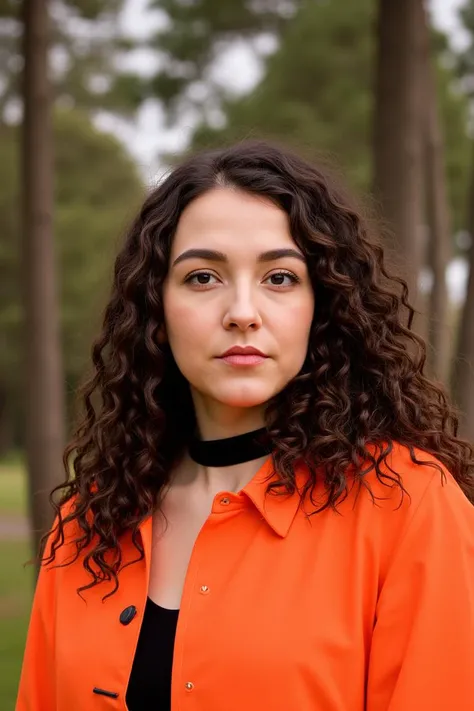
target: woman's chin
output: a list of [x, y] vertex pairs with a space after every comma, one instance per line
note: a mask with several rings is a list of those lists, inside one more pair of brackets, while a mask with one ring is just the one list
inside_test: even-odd
[[252, 408], [264, 406], [273, 394], [263, 389], [251, 388], [245, 388], [245, 389], [238, 391], [231, 389], [227, 391], [225, 390], [214, 394], [214, 399], [216, 400], [222, 405], [233, 408]]

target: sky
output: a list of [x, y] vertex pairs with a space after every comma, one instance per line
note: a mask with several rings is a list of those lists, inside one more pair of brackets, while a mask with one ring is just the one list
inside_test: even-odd
[[[157, 103], [149, 100], [141, 109], [134, 125], [129, 125], [108, 114], [99, 115], [97, 122], [100, 128], [111, 131], [123, 140], [128, 149], [138, 162], [145, 179], [150, 183], [155, 181], [160, 172], [160, 166], [156, 158], [158, 151], [180, 152], [185, 146], [192, 129], [192, 117], [181, 121], [179, 125], [168, 131], [164, 126], [163, 115]], [[233, 48], [222, 60], [215, 72], [215, 77], [227, 85], [231, 84], [237, 92], [243, 92], [252, 88], [260, 76], [259, 67], [251, 53], [242, 45]], [[429, 0], [429, 6], [436, 26], [448, 33], [454, 46], [461, 48], [466, 42], [466, 36], [459, 22], [457, 13], [464, 0]], [[146, 11], [148, 0], [128, 0], [122, 18], [122, 25], [130, 34], [144, 38], [156, 27], [163, 24], [163, 17]], [[462, 300], [465, 290], [467, 271], [465, 263], [459, 260], [454, 260], [449, 267], [447, 275], [449, 290], [454, 301], [458, 302]], [[139, 51], [134, 53], [128, 66], [146, 74], [153, 73], [157, 66], [156, 60], [150, 52]]]

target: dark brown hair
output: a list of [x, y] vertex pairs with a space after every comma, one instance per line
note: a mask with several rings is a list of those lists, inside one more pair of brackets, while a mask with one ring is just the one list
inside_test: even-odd
[[[116, 591], [121, 560], [120, 537], [129, 530], [141, 559], [144, 554], [137, 527], [160, 503], [160, 496], [168, 480], [173, 460], [184, 449], [194, 425], [194, 414], [188, 388], [167, 345], [160, 345], [159, 333], [163, 323], [162, 285], [167, 273], [171, 244], [181, 213], [191, 201], [219, 184], [267, 197], [287, 213], [293, 238], [306, 257], [316, 303], [306, 360], [300, 373], [267, 406], [267, 423], [274, 445], [274, 464], [280, 480], [267, 486], [279, 493], [295, 491], [295, 463], [305, 462], [311, 475], [303, 495], [314, 488], [324, 470], [325, 499], [315, 512], [335, 506], [347, 495], [349, 467], [363, 485], [368, 463], [381, 481], [404, 489], [400, 473], [380, 469], [395, 441], [409, 447], [413, 461], [415, 447], [435, 455], [452, 474], [469, 499], [474, 502], [472, 446], [457, 437], [457, 418], [442, 390], [424, 376], [425, 344], [411, 329], [414, 309], [409, 305], [406, 282], [387, 273], [381, 248], [369, 236], [364, 220], [323, 172], [287, 150], [265, 142], [253, 141], [199, 154], [184, 161], [149, 195], [132, 225], [116, 260], [112, 292], [105, 312], [102, 331], [91, 350], [94, 372], [79, 392], [86, 412], [64, 454], [65, 472], [71, 463], [75, 474], [53, 490], [50, 498], [58, 516], [48, 562], [53, 561], [66, 524], [75, 521], [80, 535], [75, 539], [77, 555], [88, 546], [83, 563], [93, 578], [81, 591], [106, 580], [114, 580]], [[59, 508], [74, 496], [74, 505], [65, 517]], [[57, 504], [53, 494], [63, 492]]]

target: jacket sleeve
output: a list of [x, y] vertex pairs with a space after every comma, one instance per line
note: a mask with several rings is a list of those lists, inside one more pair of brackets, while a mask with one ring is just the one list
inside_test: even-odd
[[474, 508], [449, 473], [443, 486], [439, 472], [434, 472], [398, 546], [379, 594], [369, 662], [366, 711], [448, 711], [474, 711]]
[[[56, 708], [55, 691], [54, 636], [57, 569], [41, 565], [39, 572], [31, 612], [16, 704], [15, 711], [52, 711]], [[50, 546], [48, 537], [44, 554], [49, 556]]]

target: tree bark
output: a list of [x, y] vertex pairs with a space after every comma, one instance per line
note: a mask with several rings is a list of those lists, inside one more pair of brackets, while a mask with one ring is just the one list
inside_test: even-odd
[[449, 299], [446, 278], [447, 266], [452, 253], [451, 242], [452, 237], [446, 181], [444, 141], [440, 124], [436, 85], [436, 69], [432, 58], [429, 25], [425, 14], [424, 28], [425, 38], [425, 71], [426, 127], [425, 158], [427, 218], [429, 231], [427, 262], [431, 270], [433, 278], [429, 307], [429, 330], [428, 367], [430, 374], [446, 384], [448, 378], [448, 345], [450, 341], [449, 324]]
[[24, 111], [22, 141], [22, 171], [23, 191], [22, 198], [23, 242], [22, 246], [25, 318], [25, 359], [27, 407], [26, 432], [30, 516], [34, 549], [37, 553], [40, 536], [52, 525], [53, 511], [48, 499], [50, 491], [63, 478], [62, 455], [64, 440], [64, 391], [53, 235], [53, 147], [51, 107], [51, 91], [48, 74], [49, 20], [47, 0], [23, 0], [23, 33], [24, 70], [23, 83]]
[[452, 379], [452, 396], [460, 411], [460, 429], [462, 436], [474, 442], [474, 307], [474, 142], [473, 150], [470, 187], [468, 197], [468, 225], [471, 238], [471, 244], [468, 256], [469, 273], [465, 300], [460, 321], [457, 343], [456, 357], [453, 362]]
[[389, 262], [393, 263], [409, 285], [411, 301], [416, 303], [417, 279], [421, 259], [422, 193], [422, 74], [423, 56], [421, 19], [423, 8], [422, 0], [379, 0], [377, 35], [378, 50], [376, 64], [374, 130], [374, 179], [373, 192], [381, 208], [383, 217], [391, 233], [391, 240], [387, 235], [386, 242]]

